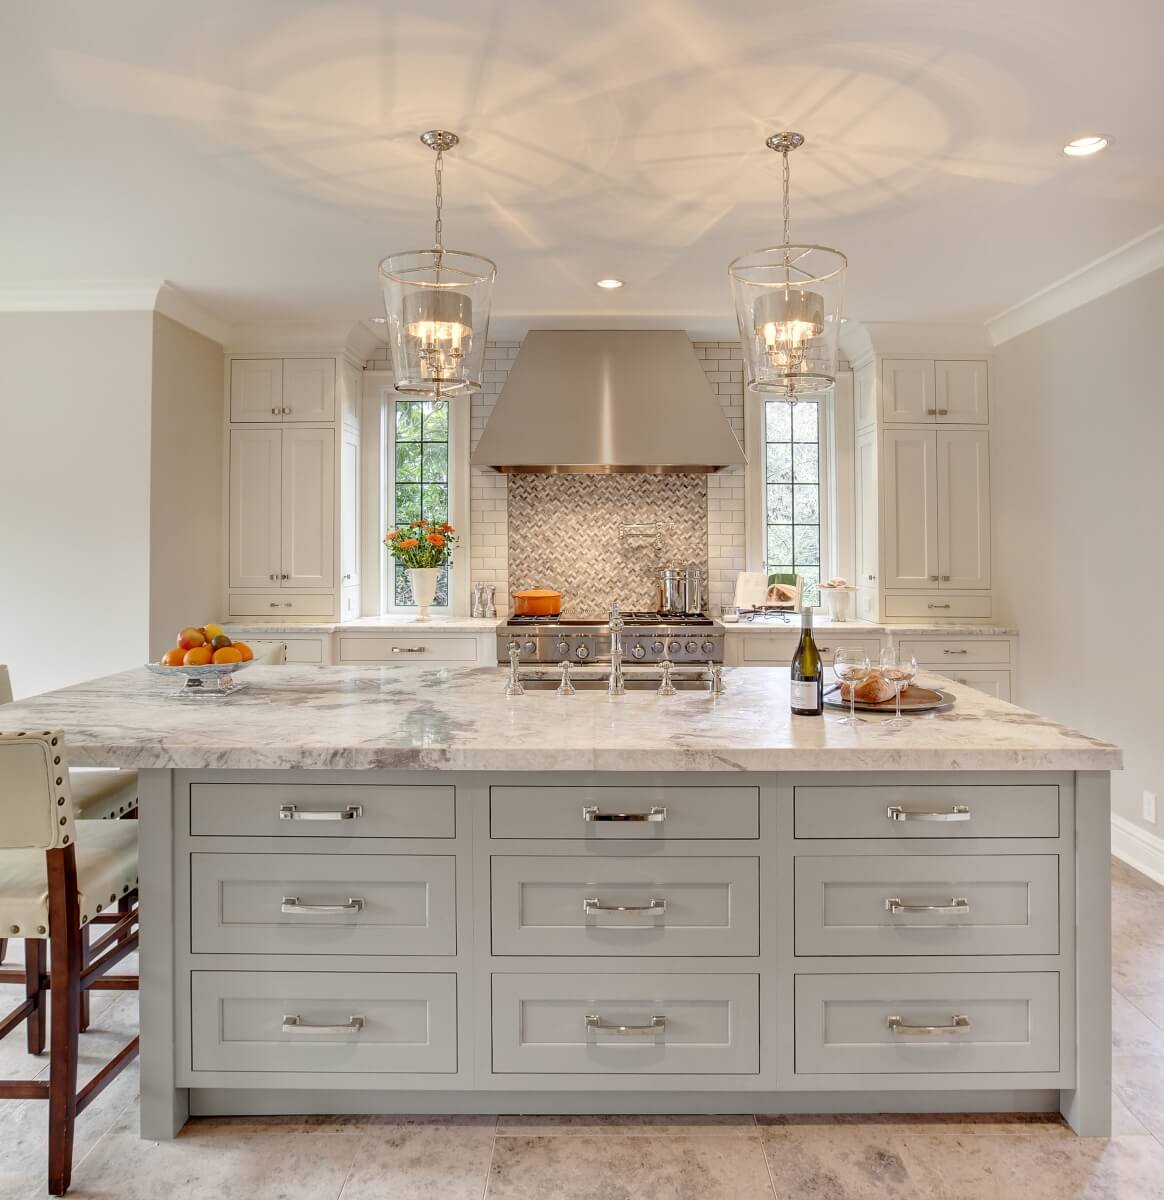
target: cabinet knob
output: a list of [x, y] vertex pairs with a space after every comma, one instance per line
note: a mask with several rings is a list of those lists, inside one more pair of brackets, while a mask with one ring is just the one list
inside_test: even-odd
[[272, 415], [279, 415], [279, 408], [272, 407], [270, 411]]
[[950, 575], [942, 575], [940, 580], [948, 582], [952, 579]]
[[939, 575], [930, 575], [930, 580], [934, 582], [938, 582], [940, 578]]
[[292, 411], [291, 407], [284, 407], [280, 410], [283, 414], [290, 415]]
[[346, 581], [350, 580], [353, 576], [350, 574], [344, 574], [342, 578]]
[[285, 581], [290, 579], [290, 574], [281, 574], [280, 579]]
[[937, 415], [939, 411], [935, 408], [930, 408], [925, 410], [926, 415]]
[[946, 408], [941, 408], [936, 410], [936, 414], [944, 416], [949, 414], [949, 410]]

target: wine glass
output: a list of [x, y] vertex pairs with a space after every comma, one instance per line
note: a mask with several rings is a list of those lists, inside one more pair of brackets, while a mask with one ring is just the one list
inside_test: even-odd
[[855, 705], [855, 693], [857, 686], [868, 678], [871, 672], [871, 663], [864, 651], [850, 647], [839, 647], [834, 654], [833, 663], [834, 676], [843, 685], [848, 685], [850, 690], [850, 712], [848, 716], [838, 719], [836, 723], [847, 726], [854, 726], [863, 723], [863, 719], [856, 716]]
[[916, 658], [911, 654], [903, 652], [899, 649], [895, 648], [881, 651], [879, 663], [881, 675], [894, 687], [895, 699], [895, 716], [881, 722], [882, 726], [888, 729], [902, 729], [909, 725], [909, 720], [902, 717], [900, 703], [901, 692], [909, 685], [916, 676], [918, 668]]

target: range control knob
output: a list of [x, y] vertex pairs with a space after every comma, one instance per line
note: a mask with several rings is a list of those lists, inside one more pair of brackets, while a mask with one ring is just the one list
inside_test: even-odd
[[686, 652], [690, 653], [694, 653], [698, 650], [698, 645], [694, 640], [686, 641], [685, 648]]
[[668, 644], [667, 648], [670, 653], [678, 653], [681, 649], [681, 643], [677, 640], [671, 640]]
[[566, 655], [568, 656], [570, 649], [569, 643], [565, 641], [559, 641], [557, 644], [557, 651], [559, 655]]
[[585, 645], [579, 645], [576, 650], [576, 655], [578, 659], [583, 660], [587, 659], [590, 654], [590, 649]]
[[631, 649], [631, 654], [634, 659], [640, 660], [644, 658], [646, 654], [646, 648], [640, 643], [635, 643]]
[[714, 644], [711, 640], [706, 640], [701, 643], [701, 652], [704, 654], [711, 654], [714, 650]]
[[524, 643], [522, 649], [522, 653], [529, 654], [534, 654], [536, 651], [536, 645], [532, 640]]
[[662, 654], [665, 649], [664, 642], [657, 640], [651, 644], [651, 649], [654, 654]]

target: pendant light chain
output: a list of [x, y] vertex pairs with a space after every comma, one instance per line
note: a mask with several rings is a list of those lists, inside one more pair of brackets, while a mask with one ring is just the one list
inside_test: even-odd
[[439, 148], [436, 153], [434, 170], [435, 180], [435, 223], [434, 227], [435, 241], [435, 248], [439, 256], [443, 254], [443, 234], [442, 217], [443, 195], [442, 183], [443, 167], [443, 148]]
[[782, 153], [783, 224], [784, 262], [787, 278], [787, 270], [790, 265], [790, 177], [789, 148], [785, 147]]

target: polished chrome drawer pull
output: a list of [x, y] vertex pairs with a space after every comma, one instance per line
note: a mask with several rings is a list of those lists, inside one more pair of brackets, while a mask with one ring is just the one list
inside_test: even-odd
[[363, 898], [351, 897], [346, 903], [320, 904], [301, 903], [297, 896], [282, 897], [281, 914], [314, 914], [318, 915], [337, 914], [362, 911], [365, 904]]
[[927, 608], [932, 610], [945, 609], [950, 609], [951, 605], [947, 603], [942, 604], [928, 603]]
[[305, 821], [350, 821], [362, 817], [362, 805], [349, 805], [342, 809], [322, 810], [300, 810], [295, 804], [284, 804], [279, 807], [279, 816], [280, 820]]
[[965, 822], [971, 819], [970, 809], [963, 805], [953, 805], [948, 812], [936, 811], [918, 811], [906, 810], [897, 805], [887, 807], [887, 817], [896, 822]]
[[418, 654], [426, 652], [426, 646], [405, 647], [399, 646], [392, 646], [392, 654]]
[[905, 903], [898, 897], [885, 898], [884, 905], [886, 910], [892, 914], [909, 913], [939, 913], [967, 915], [970, 911], [970, 905], [966, 898], [953, 897], [946, 904], [911, 904]]
[[585, 1017], [585, 1027], [588, 1032], [598, 1031], [623, 1035], [635, 1035], [652, 1034], [665, 1031], [666, 1027], [666, 1017], [662, 1015], [653, 1015], [650, 1019], [650, 1023], [642, 1025], [627, 1025], [611, 1024], [604, 1021], [600, 1015], [588, 1013]]
[[969, 653], [968, 649], [963, 648], [961, 649], [944, 649], [943, 652], [946, 655], [966, 655]]
[[282, 1033], [311, 1032], [338, 1033], [361, 1031], [365, 1024], [365, 1017], [357, 1015], [351, 1016], [347, 1023], [335, 1025], [325, 1024], [310, 1024], [305, 1022], [297, 1015], [284, 1015], [282, 1019]]
[[934, 1035], [946, 1033], [959, 1033], [969, 1029], [971, 1025], [970, 1018], [964, 1015], [954, 1015], [951, 1019], [951, 1023], [946, 1025], [912, 1025], [905, 1022], [898, 1016], [890, 1016], [887, 1020], [887, 1026], [895, 1035]]
[[652, 898], [646, 905], [613, 905], [601, 903], [598, 897], [585, 898], [583, 902], [584, 914], [589, 915], [602, 912], [630, 913], [645, 912], [655, 915], [665, 915], [667, 903], [665, 898]]
[[667, 810], [665, 806], [652, 806], [648, 812], [618, 812], [602, 813], [597, 805], [583, 806], [582, 815], [585, 822], [645, 822], [660, 823], [666, 820]]

